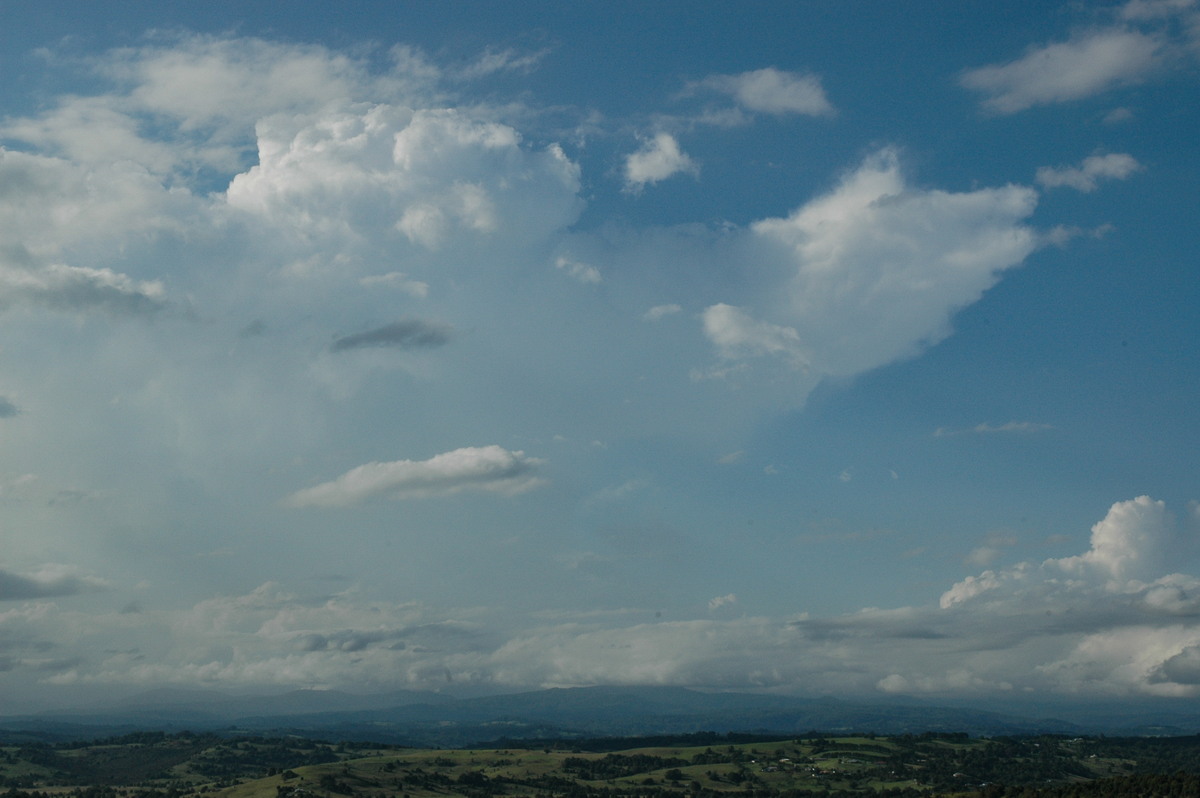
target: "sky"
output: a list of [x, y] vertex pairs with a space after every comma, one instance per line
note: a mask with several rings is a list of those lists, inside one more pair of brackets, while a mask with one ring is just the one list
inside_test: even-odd
[[500, 691], [606, 684], [945, 701], [1101, 700], [1171, 708], [1200, 696], [1200, 515], [1196, 464], [1200, 427], [1199, 225], [1200, 5], [1192, 0], [1103, 3], [587, 2], [123, 3], [0, 4], [0, 715], [66, 706], [155, 688]]

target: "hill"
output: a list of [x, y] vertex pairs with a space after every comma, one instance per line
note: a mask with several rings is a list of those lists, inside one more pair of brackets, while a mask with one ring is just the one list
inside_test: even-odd
[[466, 749], [410, 749], [372, 744], [325, 743], [298, 739], [142, 733], [91, 743], [0, 747], [0, 783], [6, 798], [339, 798], [448, 798], [571, 796], [670, 798], [731, 798], [748, 795], [759, 798], [855, 795], [905, 796], [934, 795], [1026, 796], [1195, 794], [1200, 784], [1200, 738], [1106, 738], [1050, 736], [980, 739], [961, 734], [837, 736], [817, 735], [784, 739], [723, 737], [712, 734], [664, 740], [628, 739], [621, 750], [605, 750], [613, 741], [579, 741], [580, 746]]

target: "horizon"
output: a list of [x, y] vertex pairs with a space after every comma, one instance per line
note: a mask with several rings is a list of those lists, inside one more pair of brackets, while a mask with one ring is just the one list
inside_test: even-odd
[[965, 7], [941, 0], [894, 6], [835, 3], [462, 3], [250, 4], [56, 1], [12, 10], [0, 37], [0, 362], [0, 717], [167, 686], [251, 693], [302, 688], [521, 692], [551, 687], [639, 685], [885, 700], [1191, 707], [1200, 696], [1200, 503], [1195, 481], [1200, 396], [1198, 243], [1200, 3], [1170, 0]]

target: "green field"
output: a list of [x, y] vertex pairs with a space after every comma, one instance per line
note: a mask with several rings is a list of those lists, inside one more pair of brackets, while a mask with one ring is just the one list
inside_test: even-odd
[[0, 784], [6, 798], [36, 798], [50, 795], [80, 798], [335, 798], [353, 796], [398, 798], [600, 796], [656, 796], [685, 798], [838, 796], [845, 795], [1098, 795], [1141, 775], [1200, 771], [1200, 738], [969, 738], [965, 735], [813, 737], [695, 745], [689, 738], [672, 745], [637, 746], [638, 740], [625, 741], [631, 747], [614, 750], [614, 741], [556, 742], [533, 748], [512, 747], [471, 750], [424, 750], [356, 743], [326, 743], [302, 739], [229, 738], [211, 735], [145, 733], [88, 744], [25, 744], [0, 747]]

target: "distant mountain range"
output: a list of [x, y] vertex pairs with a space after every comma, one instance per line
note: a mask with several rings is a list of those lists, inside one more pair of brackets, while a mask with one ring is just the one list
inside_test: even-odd
[[1148, 712], [1141, 716], [1106, 716], [1097, 711], [1083, 723], [1045, 717], [900, 701], [873, 703], [741, 693], [712, 693], [672, 687], [581, 687], [464, 698], [429, 692], [403, 691], [363, 696], [334, 691], [301, 690], [276, 695], [238, 696], [206, 691], [160, 690], [145, 693], [97, 710], [0, 718], [0, 738], [87, 739], [134, 731], [220, 731], [228, 733], [291, 734], [334, 740], [367, 740], [427, 747], [461, 747], [499, 740], [559, 739], [743, 732], [784, 734], [866, 732], [892, 735], [936, 731], [988, 736], [1047, 733], [1190, 734], [1200, 731], [1200, 713], [1170, 715]]

